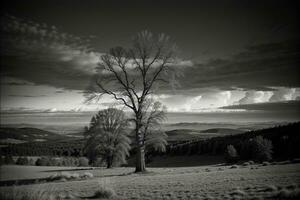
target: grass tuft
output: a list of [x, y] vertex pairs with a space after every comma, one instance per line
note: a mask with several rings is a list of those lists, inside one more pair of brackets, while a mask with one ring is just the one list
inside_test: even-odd
[[278, 190], [278, 188], [277, 187], [273, 185], [270, 185], [266, 187], [264, 191], [269, 192], [273, 192]]
[[231, 169], [235, 169], [239, 167], [237, 165], [233, 165], [229, 168]]
[[94, 194], [92, 198], [105, 199], [109, 199], [115, 197], [113, 196], [117, 196], [116, 195], [113, 189], [112, 188], [104, 187], [100, 187]]
[[22, 190], [21, 188], [17, 187], [12, 188], [12, 192], [5, 192], [1, 191], [0, 194], [0, 199], [3, 200], [57, 200], [70, 198], [68, 199], [72, 199], [76, 198], [72, 195], [65, 195], [64, 197], [60, 196], [58, 191], [56, 187], [52, 185], [42, 184], [43, 185], [33, 186], [34, 187], [27, 189], [29, 190]]
[[50, 182], [51, 181], [61, 181], [63, 182], [71, 180], [72, 180], [89, 179], [94, 177], [92, 173], [88, 172], [85, 172], [82, 174], [81, 175], [77, 173], [62, 172], [60, 173], [56, 173], [48, 177], [46, 180]]
[[261, 164], [264, 166], [269, 166], [270, 164], [271, 163], [266, 161]]
[[234, 190], [234, 191], [230, 193], [230, 195], [235, 196], [246, 196], [246, 192], [244, 192], [244, 191], [240, 189], [238, 189]]

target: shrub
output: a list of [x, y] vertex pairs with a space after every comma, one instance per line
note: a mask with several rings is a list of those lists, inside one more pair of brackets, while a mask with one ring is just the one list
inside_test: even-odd
[[19, 157], [16, 162], [17, 165], [28, 165], [29, 163], [29, 161], [27, 157]]
[[89, 160], [88, 159], [84, 157], [80, 157], [79, 159], [79, 163], [78, 166], [86, 167], [89, 166]]
[[28, 165], [35, 165], [35, 161], [31, 158], [29, 159], [28, 160]]
[[265, 139], [261, 136], [258, 136], [254, 138], [252, 145], [252, 154], [254, 159], [260, 161], [268, 161], [272, 159], [272, 155], [273, 151], [272, 150], [273, 146], [271, 141], [267, 139]]
[[50, 165], [49, 158], [47, 157], [40, 157], [42, 158], [38, 158], [35, 163], [36, 166], [49, 166]]
[[7, 165], [11, 164], [15, 164], [15, 163], [11, 155], [6, 155], [4, 159], [4, 164], [9, 164]]
[[225, 153], [225, 157], [226, 161], [230, 163], [235, 162], [238, 160], [238, 154], [234, 146], [232, 145], [228, 145]]
[[78, 166], [78, 162], [76, 158], [70, 157], [66, 157], [62, 158], [62, 165], [65, 166]]
[[42, 158], [38, 158], [35, 163], [35, 165], [40, 166], [59, 166], [60, 164], [60, 163], [59, 159], [48, 157], [40, 157]]
[[59, 163], [57, 159], [53, 158], [49, 158], [48, 156], [47, 160], [48, 158], [48, 162], [47, 165], [52, 166], [58, 166], [58, 162]]

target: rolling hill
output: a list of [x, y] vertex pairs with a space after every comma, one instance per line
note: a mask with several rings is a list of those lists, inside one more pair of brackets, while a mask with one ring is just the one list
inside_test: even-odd
[[14, 144], [18, 143], [37, 142], [56, 141], [70, 139], [70, 137], [68, 136], [62, 135], [47, 131], [35, 128], [15, 128], [1, 127], [0, 130], [0, 143], [3, 144]]

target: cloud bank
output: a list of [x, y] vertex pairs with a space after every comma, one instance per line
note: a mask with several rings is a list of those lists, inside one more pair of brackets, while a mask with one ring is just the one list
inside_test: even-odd
[[94, 51], [89, 47], [90, 38], [88, 37], [84, 38], [62, 32], [58, 30], [55, 26], [51, 26], [44, 23], [38, 23], [22, 19], [7, 15], [3, 19], [1, 29], [1, 43], [6, 48], [1, 48], [1, 55], [3, 70], [3, 76], [13, 77], [23, 80], [32, 82], [39, 85], [40, 84], [49, 85], [55, 87], [70, 89], [83, 89], [86, 85], [91, 75], [95, 72], [95, 68], [99, 59], [100, 53]]

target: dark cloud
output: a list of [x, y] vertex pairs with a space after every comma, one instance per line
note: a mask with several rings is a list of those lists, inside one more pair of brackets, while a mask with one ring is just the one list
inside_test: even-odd
[[35, 85], [33, 83], [23, 82], [4, 82], [0, 84], [2, 84], [2, 85], [17, 86], [33, 85]]
[[6, 48], [1, 48], [2, 76], [12, 77], [38, 84], [42, 84], [57, 87], [71, 89], [83, 89], [87, 84], [96, 64], [98, 57], [90, 48], [88, 44], [88, 39], [61, 32], [59, 32], [55, 26], [51, 26], [44, 23], [38, 23], [14, 17], [8, 15], [3, 18], [1, 30], [1, 43]]
[[295, 41], [286, 41], [278, 43], [263, 44], [246, 47], [246, 50], [227, 59], [215, 59], [203, 64], [198, 64], [192, 67], [185, 69], [185, 78], [181, 81], [182, 85], [182, 89], [209, 87], [225, 88], [229, 89], [234, 88], [238, 88], [258, 90], [275, 90], [271, 87], [300, 87], [299, 64], [300, 59], [299, 54], [299, 40]]

